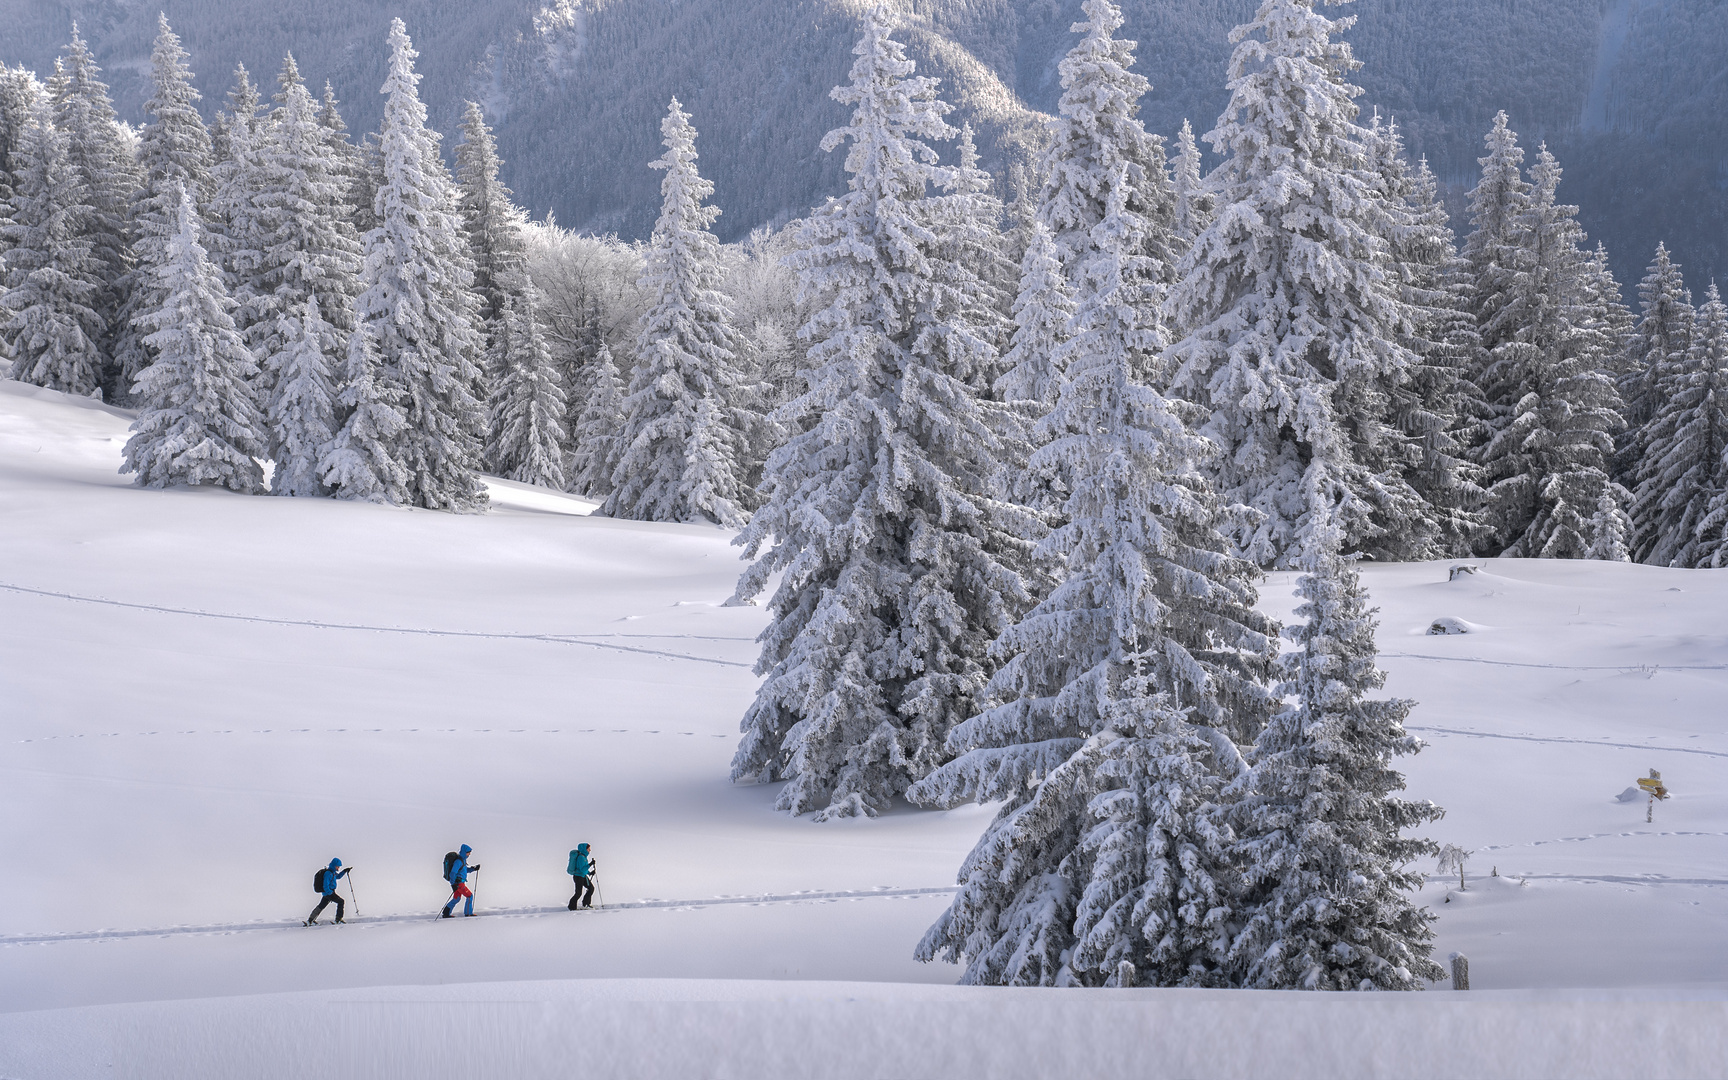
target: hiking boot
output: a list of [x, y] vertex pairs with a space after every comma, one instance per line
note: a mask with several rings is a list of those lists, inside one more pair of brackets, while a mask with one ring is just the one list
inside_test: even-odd
[[345, 924], [345, 918], [339, 917], [334, 920], [334, 924]]
[[310, 926], [315, 924], [317, 921], [309, 919], [304, 921], [303, 922], [303, 926]]
[[454, 917], [450, 911], [446, 910], [441, 913], [441, 918], [448, 919]]

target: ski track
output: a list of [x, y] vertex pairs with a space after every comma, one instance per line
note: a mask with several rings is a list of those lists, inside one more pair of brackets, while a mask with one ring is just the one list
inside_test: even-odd
[[1497, 733], [1439, 727], [1406, 725], [1406, 730], [1485, 738], [1489, 738], [1552, 744], [1569, 744], [1640, 750], [1657, 752], [1690, 754], [1728, 758], [1728, 752], [1712, 750], [1651, 745], [1647, 743], [1631, 743], [1558, 737], [1546, 737]]
[[[815, 891], [785, 894], [746, 895], [674, 900], [650, 898], [607, 905], [590, 909], [601, 914], [632, 910], [660, 909], [664, 910], [693, 909], [731, 905], [755, 905], [882, 898], [892, 899], [955, 894], [959, 886], [914, 888], [881, 887], [870, 890]], [[101, 941], [133, 938], [236, 933], [305, 928], [302, 919], [284, 921], [218, 924], [150, 929], [113, 929], [49, 934], [0, 936], [0, 947], [79, 941]], [[569, 914], [567, 906], [489, 909], [480, 913], [489, 917], [522, 918]], [[438, 914], [417, 913], [376, 916], [355, 916], [345, 920], [345, 925], [372, 925], [437, 920]]]
[[687, 640], [750, 641], [755, 638], [714, 637], [674, 634], [560, 634], [504, 633], [379, 626], [232, 614], [122, 601], [0, 583], [0, 590], [85, 603], [211, 619], [273, 625], [442, 637], [499, 640], [537, 641], [561, 644], [571, 644], [748, 669], [754, 668], [752, 663], [725, 660], [670, 651], [623, 645], [594, 639], [605, 638], [627, 638]]
[[[545, 734], [578, 734], [599, 733], [697, 736], [705, 733], [661, 729], [525, 729], [407, 728], [337, 728], [331, 729], [282, 728], [278, 729], [223, 729], [132, 732], [106, 732], [43, 736], [16, 740], [19, 744], [38, 743], [61, 740], [68, 741], [91, 738], [140, 738], [160, 735], [307, 734], [318, 730], [321, 734], [342, 733], [370, 734], [374, 733], [397, 734], [419, 733], [428, 734], [470, 734], [491, 733], [514, 734], [540, 733]], [[728, 733], [706, 733], [709, 737], [725, 739], [735, 737]]]
[[1711, 671], [1728, 670], [1728, 664], [1694, 665], [1631, 663], [1608, 665], [1569, 665], [1507, 661], [1473, 657], [1459, 657], [1423, 654], [1380, 652], [1378, 657], [1389, 658], [1474, 663], [1507, 667], [1575, 671], [1609, 671], [1625, 673], [1645, 673], [1652, 674], [1664, 671]]

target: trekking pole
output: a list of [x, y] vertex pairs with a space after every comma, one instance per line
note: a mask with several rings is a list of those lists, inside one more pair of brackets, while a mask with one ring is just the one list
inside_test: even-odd
[[478, 883], [480, 868], [476, 868], [471, 871], [473, 876], [474, 882], [472, 892], [473, 894], [472, 899], [478, 908]]
[[350, 892], [350, 898], [354, 905], [356, 917], [359, 917], [360, 911], [357, 900], [357, 896], [352, 875], [354, 871], [351, 868], [346, 876], [348, 881]]

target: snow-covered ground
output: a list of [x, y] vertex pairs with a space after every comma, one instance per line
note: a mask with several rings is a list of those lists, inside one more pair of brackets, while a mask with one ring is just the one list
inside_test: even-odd
[[[0, 1077], [308, 1075], [304, 1043], [347, 1054], [352, 1075], [446, 1075], [487, 1061], [479, 1075], [544, 1076], [574, 1055], [600, 1075], [1097, 1075], [1449, 1075], [1724, 1075], [1728, 1053], [1728, 572], [1496, 559], [1451, 582], [1444, 563], [1368, 567], [1391, 692], [1420, 701], [1410, 723], [1431, 745], [1407, 765], [1411, 792], [1448, 808], [1434, 838], [1472, 848], [1466, 890], [1434, 876], [1423, 897], [1440, 914], [1438, 952], [1469, 954], [1473, 991], [1387, 996], [965, 990], [951, 987], [957, 969], [910, 960], [990, 810], [916, 811], [820, 826], [771, 812], [774, 790], [726, 781], [739, 717], [750, 697], [760, 608], [723, 606], [740, 569], [727, 532], [590, 518], [581, 499], [494, 481], [492, 513], [468, 517], [314, 500], [135, 490], [116, 472], [128, 418], [94, 403], [0, 381], [0, 810], [9, 890], [0, 917]], [[354, 867], [360, 915], [344, 927], [303, 928], [312, 871], [335, 855]], [[442, 853], [472, 844], [484, 919], [438, 922]], [[594, 844], [606, 910], [566, 913], [565, 853], [580, 840]], [[1222, 1033], [1251, 1022], [1302, 1035], [1300, 1063], [1274, 1069], [1272, 1037], [1224, 1049]], [[1674, 794], [1646, 825], [1644, 802], [1614, 799], [1654, 767]], [[1095, 1056], [1056, 1068], [1056, 1032], [1092, 1027]], [[844, 1068], [814, 1068], [803, 1053], [823, 1038], [861, 1056]], [[1288, 610], [1290, 577], [1275, 574], [1264, 589], [1269, 608]], [[1446, 617], [1470, 633], [1428, 635]]]

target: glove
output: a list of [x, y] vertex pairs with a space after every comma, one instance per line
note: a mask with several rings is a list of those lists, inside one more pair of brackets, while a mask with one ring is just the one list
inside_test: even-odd
[[469, 868], [473, 872], [477, 872], [481, 870], [481, 865], [477, 864]]

